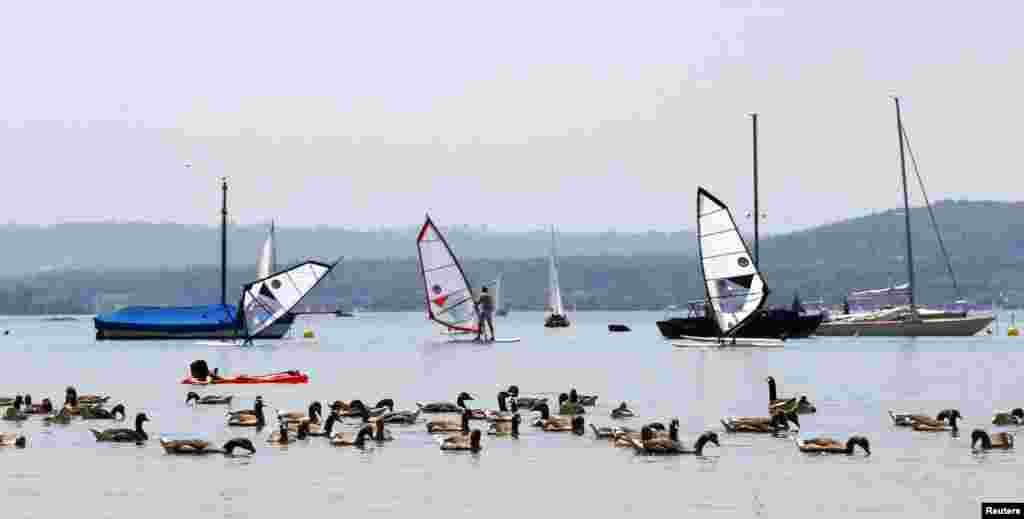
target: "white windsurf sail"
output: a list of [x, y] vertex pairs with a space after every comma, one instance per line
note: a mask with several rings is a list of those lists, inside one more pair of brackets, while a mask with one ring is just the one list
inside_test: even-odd
[[288, 269], [250, 283], [243, 286], [240, 308], [247, 338], [256, 336], [288, 312], [332, 270], [337, 263], [329, 264], [309, 260]]
[[746, 245], [738, 231], [734, 220], [727, 206], [702, 188], [698, 188], [697, 205], [697, 229], [700, 259], [707, 295], [722, 334], [727, 336], [732, 334], [763, 306], [768, 290], [764, 280], [753, 263]]
[[477, 332], [479, 320], [472, 289], [457, 259], [452, 252], [446, 241], [428, 215], [417, 237], [417, 243], [420, 271], [423, 278], [427, 312], [429, 318], [450, 332]]
[[276, 270], [276, 251], [274, 241], [274, 225], [272, 221], [268, 236], [263, 245], [257, 267], [257, 278], [261, 279], [269, 277]]
[[549, 258], [549, 283], [547, 309], [554, 315], [566, 316], [560, 291], [555, 244], [555, 230], [552, 226], [552, 243]]

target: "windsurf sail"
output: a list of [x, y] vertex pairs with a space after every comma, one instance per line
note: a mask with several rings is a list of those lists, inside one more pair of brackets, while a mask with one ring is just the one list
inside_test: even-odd
[[552, 314], [557, 315], [566, 316], [560, 291], [556, 254], [555, 241], [555, 230], [552, 225], [552, 238], [551, 249], [549, 257], [549, 282], [547, 307]]
[[240, 307], [242, 321], [247, 339], [256, 336], [288, 312], [332, 270], [337, 263], [330, 264], [309, 260], [285, 270], [250, 283], [243, 286]]
[[472, 289], [461, 266], [443, 236], [428, 215], [417, 236], [417, 243], [420, 271], [423, 278], [428, 318], [440, 325], [448, 331], [474, 332], [478, 330], [478, 315]]
[[261, 279], [269, 277], [276, 270], [276, 251], [274, 241], [274, 225], [272, 221], [271, 224], [269, 234], [262, 247], [261, 254], [257, 266], [257, 278]]
[[700, 259], [707, 296], [722, 334], [727, 337], [736, 331], [763, 306], [768, 290], [764, 280], [753, 263], [748, 249], [737, 229], [735, 222], [727, 206], [702, 188], [698, 188], [697, 205], [697, 229]]

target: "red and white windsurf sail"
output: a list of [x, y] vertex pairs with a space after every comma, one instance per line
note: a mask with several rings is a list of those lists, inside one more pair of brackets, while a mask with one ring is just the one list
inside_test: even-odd
[[443, 236], [428, 216], [417, 236], [417, 243], [420, 271], [423, 278], [428, 318], [449, 331], [477, 332], [479, 320], [472, 289], [460, 265]]

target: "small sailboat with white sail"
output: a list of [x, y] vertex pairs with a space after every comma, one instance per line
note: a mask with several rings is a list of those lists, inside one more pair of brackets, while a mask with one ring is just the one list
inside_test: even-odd
[[[449, 342], [474, 342], [479, 329], [480, 315], [478, 311], [474, 292], [459, 262], [442, 234], [428, 215], [417, 236], [419, 268], [423, 280], [425, 293], [425, 302], [428, 318], [440, 328], [440, 333], [450, 337]], [[493, 342], [518, 342], [520, 338], [496, 338]]]
[[717, 337], [684, 336], [672, 343], [676, 347], [782, 347], [785, 342], [779, 338], [737, 337], [737, 333], [764, 307], [769, 290], [765, 281], [758, 270], [727, 206], [703, 188], [698, 188], [697, 201], [697, 231], [701, 270], [710, 309], [717, 322], [720, 333]]
[[560, 289], [557, 262], [557, 257], [555, 241], [555, 230], [553, 225], [551, 231], [552, 242], [549, 257], [549, 284], [547, 294], [546, 316], [544, 326], [548, 328], [554, 328], [569, 327], [570, 323], [563, 304]]

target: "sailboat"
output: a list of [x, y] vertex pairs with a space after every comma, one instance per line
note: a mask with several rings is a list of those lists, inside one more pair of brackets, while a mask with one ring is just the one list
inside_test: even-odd
[[[451, 337], [451, 342], [473, 342], [479, 328], [479, 315], [474, 297], [475, 293], [456, 257], [442, 234], [428, 215], [417, 236], [416, 242], [418, 251], [419, 269], [424, 283], [425, 303], [428, 318], [440, 328], [440, 332]], [[519, 342], [518, 338], [496, 338], [494, 342]]]
[[553, 225], [551, 230], [552, 240], [551, 249], [549, 257], [549, 275], [548, 300], [546, 308], [547, 314], [545, 321], [544, 326], [550, 328], [569, 327], [570, 323], [563, 305], [560, 289], [557, 264], [555, 241], [555, 230]]
[[503, 304], [501, 287], [502, 275], [499, 275], [493, 283], [494, 289], [494, 293], [493, 295], [495, 303], [495, 315], [503, 317], [508, 315], [509, 311], [509, 307]]
[[[907, 274], [908, 278], [905, 287], [907, 295], [907, 305], [879, 315], [870, 314], [861, 316], [849, 315], [842, 318], [835, 318], [819, 326], [816, 333], [823, 336], [974, 336], [987, 327], [994, 320], [994, 316], [990, 314], [961, 315], [935, 314], [917, 306], [915, 302], [915, 275], [905, 154], [908, 148], [905, 142], [906, 132], [902, 122], [899, 99], [894, 97], [900, 154], [900, 170], [903, 192]], [[949, 268], [952, 276], [951, 262]]]
[[673, 345], [678, 347], [709, 346], [738, 346], [783, 347], [783, 340], [774, 338], [738, 337], [737, 333], [753, 319], [764, 306], [769, 290], [765, 281], [758, 270], [727, 206], [703, 188], [698, 188], [697, 201], [697, 231], [701, 270], [706, 292], [706, 299], [721, 332], [716, 337], [696, 336], [683, 336], [680, 341], [674, 341]]

